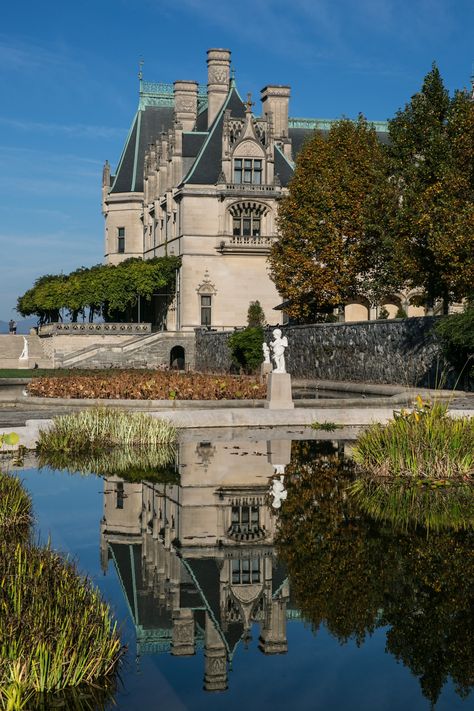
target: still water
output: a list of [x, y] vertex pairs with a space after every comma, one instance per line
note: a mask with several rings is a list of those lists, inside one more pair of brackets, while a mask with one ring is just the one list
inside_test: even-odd
[[[175, 464], [142, 481], [136, 466], [132, 477], [73, 474], [48, 468], [26, 468], [20, 473], [33, 498], [38, 538], [75, 559], [81, 572], [91, 577], [113, 609], [128, 648], [112, 698], [77, 701], [71, 709], [165, 710], [198, 709], [294, 709], [388, 711], [427, 709], [468, 711], [474, 707], [474, 589], [472, 535], [447, 533], [427, 536], [425, 532], [400, 532], [365, 518], [348, 499], [346, 489], [353, 476], [345, 442], [278, 439], [237, 441], [231, 437], [217, 441], [204, 439], [179, 443]], [[270, 482], [283, 474], [287, 497], [276, 510], [269, 494]]]

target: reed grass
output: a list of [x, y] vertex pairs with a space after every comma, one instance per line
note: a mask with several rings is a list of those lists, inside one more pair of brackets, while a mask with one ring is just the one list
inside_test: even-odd
[[368, 478], [361, 478], [350, 485], [349, 490], [351, 496], [364, 512], [376, 520], [389, 522], [397, 529], [406, 530], [420, 526], [430, 531], [439, 532], [449, 530], [468, 530], [474, 528], [474, 489], [471, 485], [458, 482], [440, 483], [434, 480], [430, 481], [419, 479], [405, 479], [398, 477], [390, 481], [375, 481]]
[[26, 492], [18, 478], [12, 474], [0, 471], [0, 537], [5, 537], [13, 532], [18, 533], [18, 529], [28, 529], [32, 519], [32, 503], [29, 494]]
[[79, 576], [73, 563], [65, 560], [50, 549], [18, 544], [14, 546], [5, 541], [0, 541], [0, 670], [0, 688], [4, 690], [0, 702], [6, 708], [16, 700], [17, 706], [12, 705], [11, 709], [20, 708], [21, 698], [32, 692], [46, 692], [57, 691], [85, 683], [92, 684], [111, 675], [115, 670], [122, 651], [118, 633], [107, 606], [91, 583]]
[[114, 446], [131, 447], [146, 445], [151, 451], [156, 452], [164, 445], [168, 446], [173, 445], [176, 439], [176, 428], [164, 420], [157, 419], [145, 413], [138, 413], [106, 408], [93, 408], [54, 418], [52, 428], [40, 431], [37, 448], [39, 452], [57, 451], [68, 452], [75, 452], [83, 450], [94, 451], [108, 450]]
[[452, 418], [447, 415], [447, 407], [438, 403], [431, 405], [418, 398], [413, 411], [396, 413], [394, 419], [385, 425], [373, 424], [358, 438], [352, 455], [358, 466], [359, 477], [347, 490], [361, 508], [374, 519], [389, 521], [396, 527], [406, 529], [410, 526], [422, 526], [428, 530], [457, 530], [474, 528], [474, 418]]
[[355, 460], [365, 471], [377, 477], [390, 477], [399, 476], [445, 480], [456, 479], [462, 481], [471, 480], [474, 475], [474, 418], [452, 418], [447, 416], [446, 407], [438, 403], [421, 413], [416, 411], [404, 416], [399, 416], [385, 425], [374, 424], [358, 437], [353, 454]]
[[176, 448], [171, 445], [164, 445], [158, 449], [150, 449], [144, 446], [132, 447], [115, 447], [107, 450], [93, 451], [86, 450], [74, 451], [41, 450], [38, 455], [38, 463], [40, 467], [48, 467], [58, 470], [86, 475], [92, 472], [102, 476], [118, 476], [127, 481], [146, 481], [168, 483], [177, 483], [179, 479], [179, 474], [176, 468]]

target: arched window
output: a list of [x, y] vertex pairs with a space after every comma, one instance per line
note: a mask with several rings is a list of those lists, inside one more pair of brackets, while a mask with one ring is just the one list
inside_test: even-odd
[[268, 210], [267, 206], [256, 203], [247, 202], [234, 205], [228, 209], [232, 217], [232, 235], [235, 237], [241, 236], [252, 237], [256, 239], [260, 238], [263, 233], [262, 225], [263, 219]]

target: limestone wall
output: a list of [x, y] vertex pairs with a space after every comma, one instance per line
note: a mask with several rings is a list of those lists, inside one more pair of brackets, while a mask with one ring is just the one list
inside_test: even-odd
[[[287, 369], [294, 377], [303, 378], [410, 385], [435, 386], [438, 374], [445, 368], [436, 338], [432, 331], [437, 318], [429, 317], [353, 323], [319, 324], [303, 326], [293, 326], [281, 328], [290, 341], [287, 351]], [[231, 360], [227, 342], [230, 333], [200, 331], [196, 333], [196, 369], [203, 371], [230, 371]], [[455, 376], [451, 376], [447, 386], [454, 385]], [[266, 340], [272, 340], [270, 331]]]

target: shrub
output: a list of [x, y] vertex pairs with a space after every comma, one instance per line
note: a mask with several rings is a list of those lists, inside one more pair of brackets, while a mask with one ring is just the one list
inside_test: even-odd
[[435, 327], [435, 331], [440, 341], [442, 350], [448, 361], [459, 371], [464, 369], [467, 376], [474, 377], [474, 306], [470, 305], [463, 313], [450, 315], [442, 319]]
[[249, 327], [243, 330], [233, 333], [230, 337], [228, 342], [233, 362], [246, 373], [254, 373], [263, 361], [263, 354], [262, 347], [264, 340], [264, 335], [262, 327]]
[[403, 319], [408, 318], [408, 315], [405, 309], [401, 306], [399, 306], [395, 315], [395, 318], [399, 319]]

